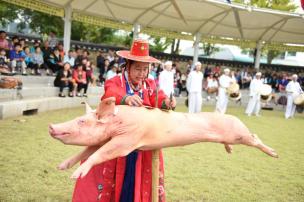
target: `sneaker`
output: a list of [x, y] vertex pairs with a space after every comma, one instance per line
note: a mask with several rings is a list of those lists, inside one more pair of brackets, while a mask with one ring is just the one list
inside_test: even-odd
[[74, 97], [74, 94], [73, 93], [69, 93], [68, 97], [69, 96], [70, 97]]
[[87, 94], [83, 94], [83, 97], [88, 97]]
[[77, 96], [78, 97], [82, 97], [80, 93], [77, 93], [76, 97]]

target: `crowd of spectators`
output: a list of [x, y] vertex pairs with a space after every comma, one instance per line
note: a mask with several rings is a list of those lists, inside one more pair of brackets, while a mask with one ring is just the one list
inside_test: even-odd
[[[106, 52], [102, 51], [98, 51], [96, 57], [90, 57], [89, 51], [84, 49], [76, 48], [65, 54], [63, 44], [57, 39], [56, 34], [52, 31], [44, 42], [35, 41], [31, 46], [27, 45], [26, 40], [22, 38], [14, 37], [8, 42], [5, 30], [0, 32], [0, 65], [1, 73], [30, 75], [39, 75], [43, 74], [56, 76], [54, 85], [60, 88], [60, 97], [65, 97], [63, 90], [65, 87], [69, 88], [69, 96], [87, 96], [87, 90], [89, 85], [103, 85], [106, 79], [109, 79], [117, 75], [121, 74], [125, 61], [116, 55], [114, 50], [110, 50]], [[172, 70], [174, 77], [174, 88], [175, 96], [181, 96], [183, 91], [186, 91], [186, 85], [187, 77], [192, 67], [192, 62], [190, 59], [188, 62], [172, 61]], [[295, 72], [281, 72], [265, 70], [262, 76], [263, 82], [269, 84], [276, 92], [283, 91], [290, 79], [290, 75]], [[249, 87], [250, 83], [257, 71], [253, 68], [246, 67], [242, 68], [232, 68], [234, 76], [240, 86], [241, 90]], [[221, 70], [226, 66], [210, 65], [203, 65], [202, 69], [204, 76], [204, 80], [203, 87], [205, 91], [208, 86], [208, 80], [216, 82], [221, 74]], [[160, 64], [150, 64], [150, 70], [149, 77], [154, 79], [157, 83], [161, 71], [163, 71], [165, 60]], [[299, 83], [304, 86], [304, 71], [301, 72], [297, 72], [299, 76]], [[98, 72], [97, 77], [93, 72]]]

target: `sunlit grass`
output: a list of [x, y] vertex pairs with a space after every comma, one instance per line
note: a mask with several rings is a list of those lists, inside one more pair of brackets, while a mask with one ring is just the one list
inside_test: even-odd
[[[279, 153], [280, 159], [271, 158], [256, 149], [238, 145], [234, 146], [233, 154], [227, 155], [222, 144], [202, 143], [184, 147], [164, 149], [165, 164], [165, 183], [168, 202], [175, 201], [261, 201], [269, 202], [273, 201], [304, 201], [304, 115], [297, 115], [295, 119], [287, 120], [283, 119], [283, 112], [273, 111], [262, 111], [263, 117], [248, 117], [243, 114], [244, 109], [238, 108], [230, 108], [228, 113], [236, 115], [255, 133], [267, 144], [275, 149]], [[0, 201], [70, 201], [74, 185], [74, 181], [69, 178], [73, 169], [67, 172], [56, 171], [56, 166], [64, 159], [81, 149], [75, 146], [66, 146], [48, 136], [47, 123], [65, 121], [84, 113], [84, 108], [78, 108], [42, 113], [35, 116], [19, 117], [0, 121]], [[214, 108], [206, 107], [203, 111], [210, 111]], [[178, 107], [178, 111], [185, 111], [184, 107]], [[22, 119], [26, 122], [13, 121]]]

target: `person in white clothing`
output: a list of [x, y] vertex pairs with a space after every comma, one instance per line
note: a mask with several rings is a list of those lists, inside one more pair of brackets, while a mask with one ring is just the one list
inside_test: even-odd
[[202, 101], [202, 89], [203, 75], [201, 71], [201, 64], [200, 62], [196, 62], [195, 65], [195, 69], [189, 73], [186, 86], [189, 94], [188, 97], [188, 105], [189, 113], [197, 113], [201, 111]]
[[159, 85], [160, 89], [162, 89], [167, 96], [170, 97], [171, 93], [172, 95], [174, 91], [174, 75], [172, 69], [172, 62], [170, 61], [166, 61], [164, 65], [164, 70], [160, 73], [159, 78]]
[[303, 91], [300, 86], [299, 82], [297, 82], [298, 77], [295, 73], [293, 76], [292, 74], [292, 80], [288, 83], [286, 87], [287, 97], [287, 104], [286, 108], [285, 117], [286, 119], [291, 118], [293, 118], [295, 112], [296, 106], [294, 103], [294, 98], [298, 96], [298, 95], [303, 93]]
[[209, 74], [211, 75], [207, 78], [207, 86], [206, 90], [208, 95], [207, 96], [207, 100], [210, 100], [212, 95], [216, 95], [215, 96], [217, 95], [218, 83], [217, 79], [215, 78], [213, 74]]
[[260, 109], [260, 99], [261, 95], [260, 94], [260, 90], [263, 84], [263, 80], [262, 82], [261, 77], [262, 76], [261, 72], [257, 72], [259, 73], [256, 73], [255, 77], [250, 83], [250, 98], [248, 103], [247, 108], [245, 113], [249, 116], [250, 116], [254, 113], [257, 116], [261, 116], [259, 115]]
[[230, 72], [231, 71], [227, 68], [225, 69], [224, 70], [224, 74], [220, 76], [219, 81], [219, 87], [220, 85], [218, 92], [218, 99], [216, 104], [216, 108], [215, 111], [220, 113], [225, 114], [227, 108], [228, 102], [227, 88], [234, 82], [236, 82], [233, 78], [229, 76]]

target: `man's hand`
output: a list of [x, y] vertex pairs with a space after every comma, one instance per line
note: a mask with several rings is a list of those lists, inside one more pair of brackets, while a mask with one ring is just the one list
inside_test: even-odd
[[143, 105], [143, 101], [138, 95], [134, 95], [132, 96], [128, 96], [125, 100], [125, 102], [127, 105], [140, 107], [141, 106]]

